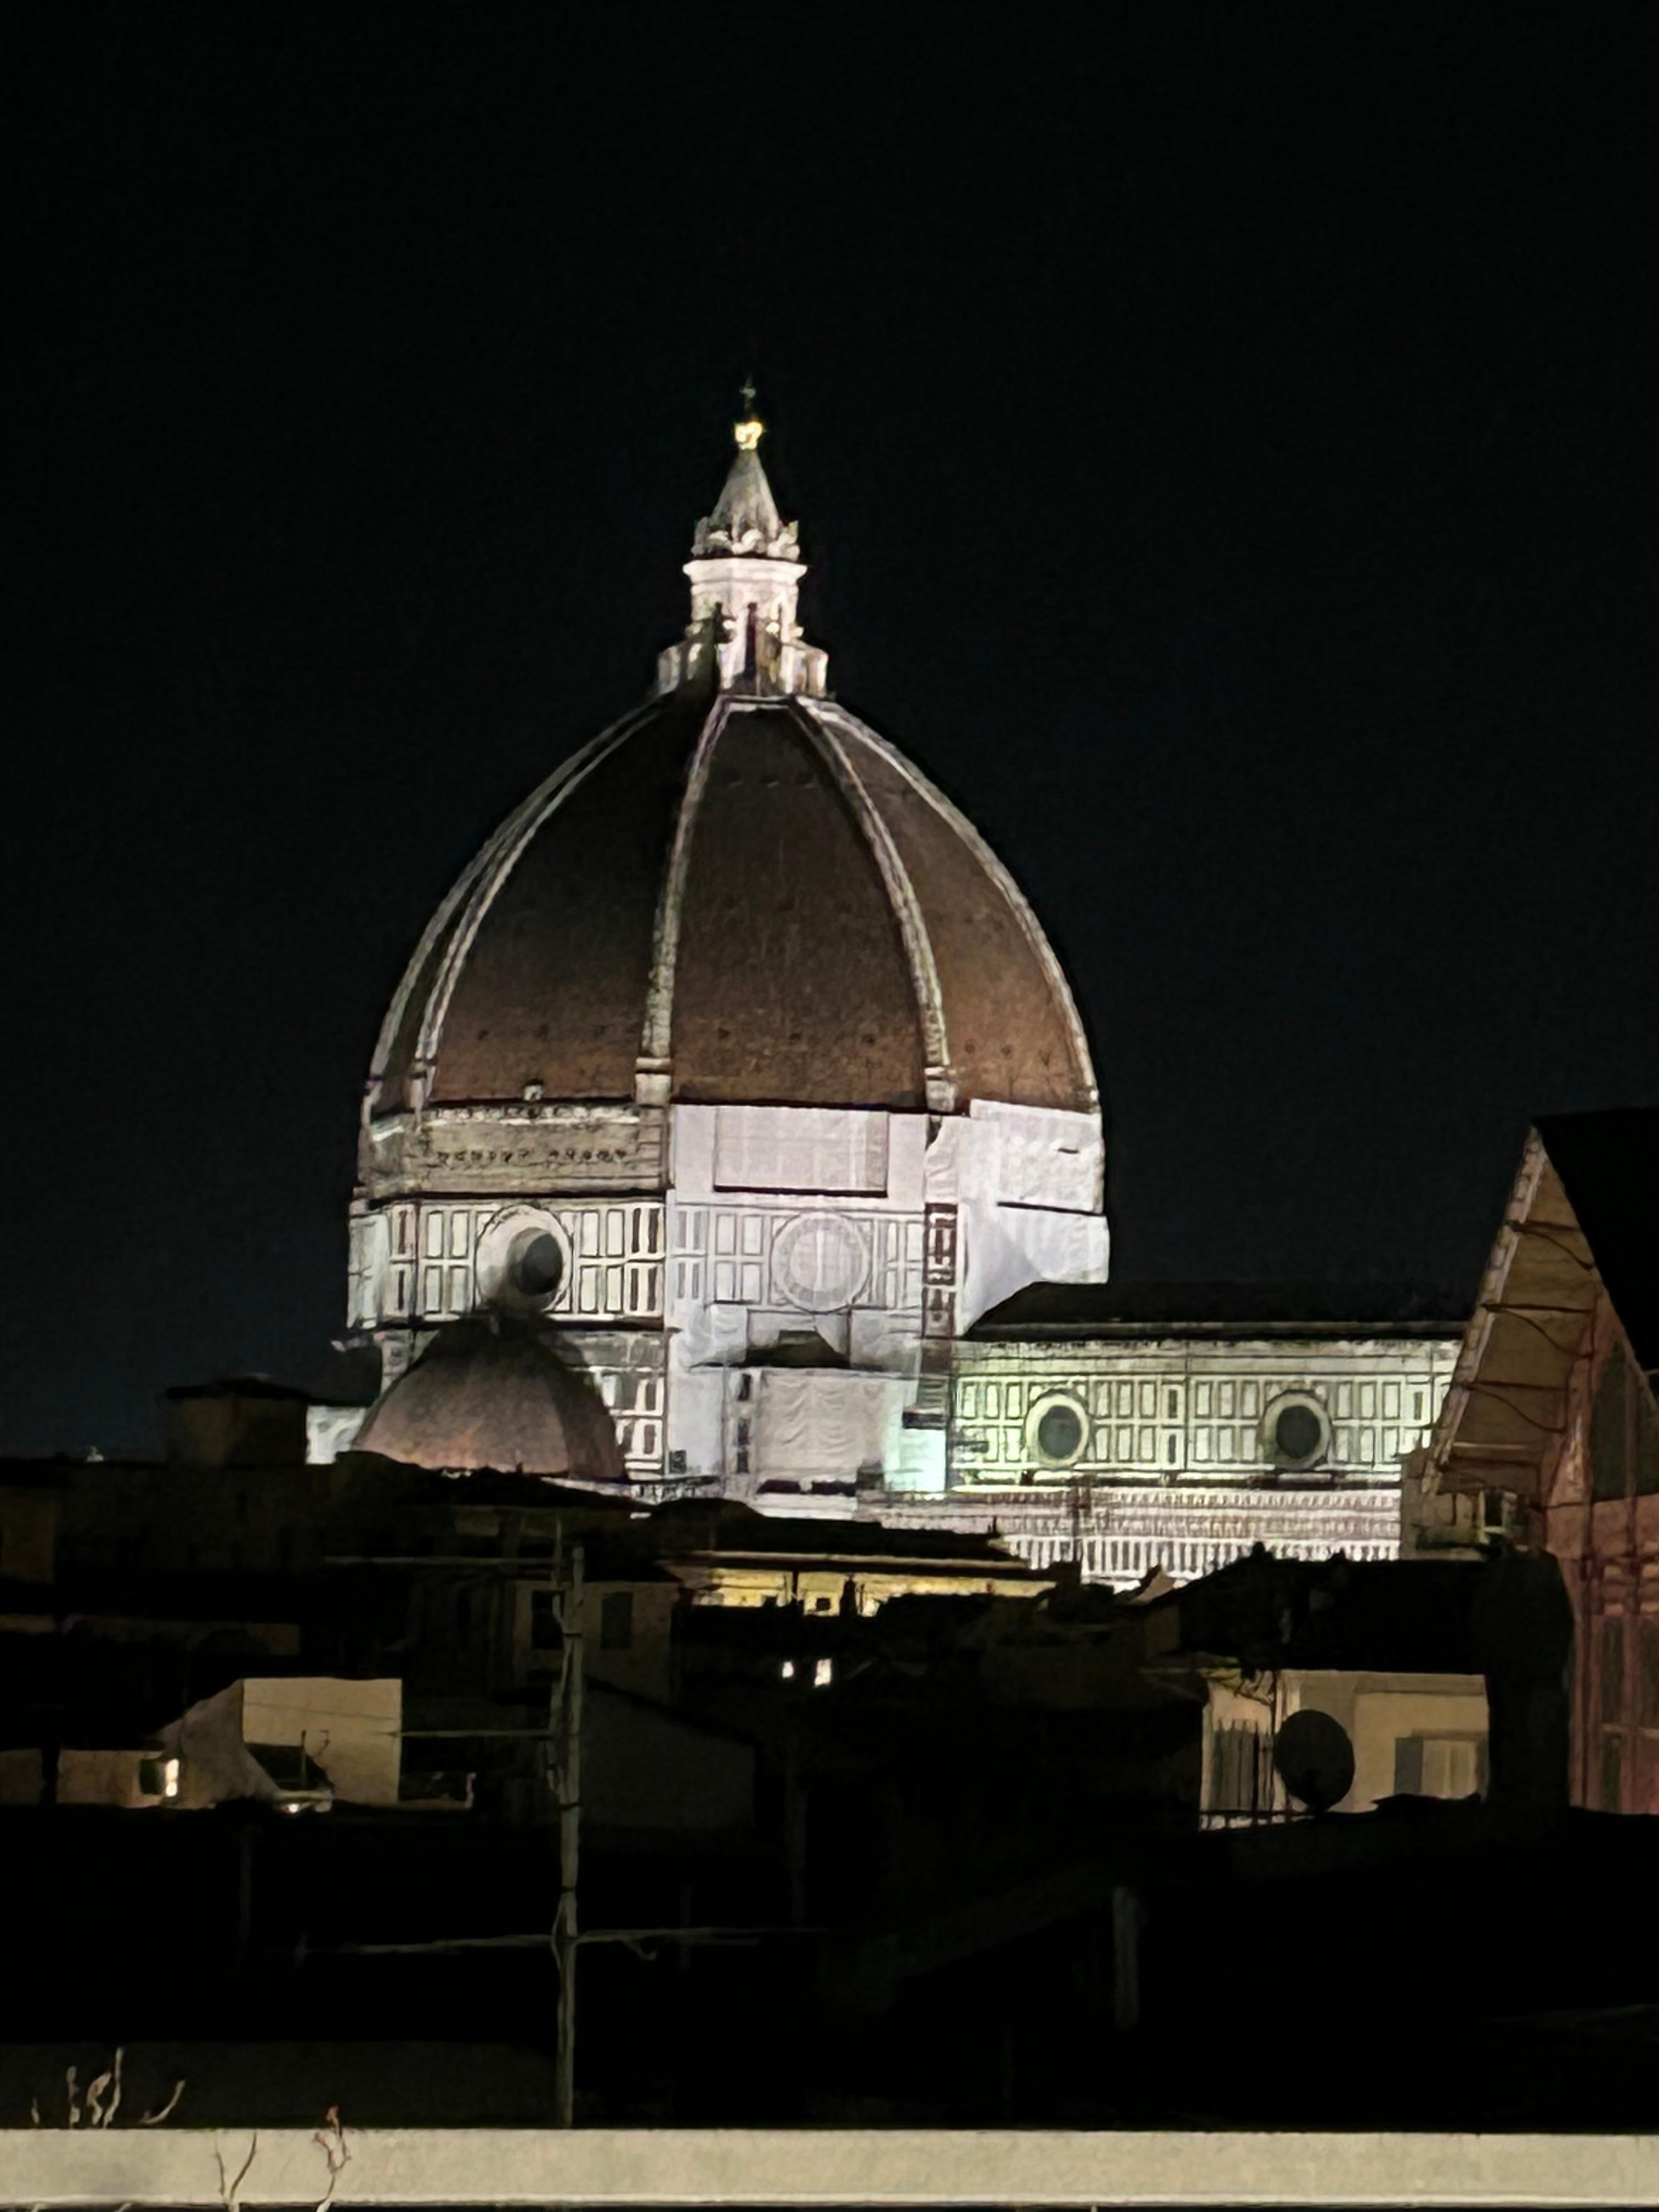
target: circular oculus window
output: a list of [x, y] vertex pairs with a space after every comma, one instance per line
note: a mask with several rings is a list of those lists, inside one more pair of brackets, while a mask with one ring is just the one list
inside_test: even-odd
[[527, 1314], [544, 1312], [554, 1305], [568, 1282], [571, 1261], [570, 1245], [562, 1228], [550, 1213], [534, 1207], [515, 1206], [487, 1224], [478, 1239], [476, 1267], [478, 1302]]
[[532, 1226], [521, 1231], [514, 1239], [509, 1255], [506, 1276], [512, 1289], [528, 1302], [541, 1304], [555, 1296], [564, 1276], [564, 1255], [560, 1243], [550, 1230]]
[[1310, 1394], [1302, 1393], [1279, 1397], [1267, 1407], [1261, 1434], [1265, 1452], [1272, 1465], [1288, 1469], [1306, 1468], [1322, 1458], [1329, 1449], [1331, 1433], [1328, 1418], [1322, 1404]]
[[1087, 1415], [1080, 1403], [1069, 1395], [1052, 1394], [1038, 1400], [1032, 1407], [1026, 1423], [1027, 1447], [1040, 1464], [1052, 1468], [1073, 1466], [1083, 1455], [1088, 1439]]
[[829, 1212], [797, 1215], [779, 1231], [771, 1249], [775, 1289], [791, 1304], [812, 1312], [827, 1312], [850, 1306], [863, 1287], [868, 1273], [868, 1254], [863, 1239], [853, 1224]]

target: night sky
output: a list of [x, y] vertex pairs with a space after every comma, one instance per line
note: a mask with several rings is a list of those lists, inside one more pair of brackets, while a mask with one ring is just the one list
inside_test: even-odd
[[1415, 1279], [1472, 1290], [1530, 1115], [1657, 1099], [1653, 49], [1620, 11], [1425, 7], [980, 10], [74, 8], [11, 16], [7, 140], [24, 254], [11, 289], [21, 640], [9, 686], [6, 1449], [151, 1448], [161, 1388], [232, 1370], [308, 1378], [343, 1321], [345, 1224], [361, 1085], [384, 1003], [429, 911], [484, 834], [568, 751], [634, 702], [686, 617], [681, 562], [725, 472], [738, 385], [755, 374], [773, 483], [811, 561], [803, 613], [839, 696], [906, 749], [986, 830], [1048, 925], [1091, 1030], [1107, 1106], [1115, 1271], [1125, 1276]]

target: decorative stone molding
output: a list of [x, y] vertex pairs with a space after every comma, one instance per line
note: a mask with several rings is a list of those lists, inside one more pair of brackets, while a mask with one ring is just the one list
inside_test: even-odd
[[1159, 1567], [1176, 1583], [1213, 1571], [1260, 1544], [1282, 1557], [1322, 1559], [1339, 1552], [1357, 1559], [1396, 1559], [1401, 1548], [1401, 1485], [1395, 1480], [1363, 1485], [1261, 1487], [1250, 1485], [1167, 1487], [1155, 1483], [1103, 1483], [1058, 1491], [952, 1492], [945, 1498], [921, 1500], [888, 1492], [860, 1508], [890, 1526], [919, 1526], [982, 1533], [994, 1528], [1012, 1552], [1043, 1569], [1076, 1558], [1086, 1579], [1127, 1589]]
[[525, 1191], [645, 1191], [663, 1189], [667, 1177], [666, 1109], [637, 1105], [593, 1105], [526, 1101], [521, 1105], [428, 1109], [419, 1117], [404, 1113], [369, 1122], [360, 1139], [360, 1179], [365, 1196], [379, 1200], [441, 1189], [458, 1194], [516, 1195]]

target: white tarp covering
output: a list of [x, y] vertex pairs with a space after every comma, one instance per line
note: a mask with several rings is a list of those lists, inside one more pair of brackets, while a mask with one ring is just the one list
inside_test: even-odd
[[969, 1106], [969, 1121], [988, 1125], [995, 1138], [994, 1190], [999, 1202], [1091, 1212], [1100, 1206], [1103, 1170], [1103, 1140], [1098, 1117], [1074, 1112], [1040, 1109], [976, 1100]]
[[888, 1116], [881, 1112], [827, 1109], [722, 1106], [716, 1109], [714, 1182], [716, 1188], [772, 1192], [881, 1194], [886, 1192]]
[[859, 1375], [835, 1370], [788, 1369], [765, 1371], [760, 1377], [755, 1422], [755, 1473], [762, 1479], [852, 1480], [862, 1468], [884, 1468], [896, 1455], [903, 1409], [910, 1387], [904, 1377]]
[[1109, 1231], [1103, 1217], [1034, 1208], [982, 1206], [963, 1208], [961, 1282], [957, 1316], [957, 1333], [966, 1333], [982, 1315], [1034, 1282], [1087, 1283], [1107, 1280]]

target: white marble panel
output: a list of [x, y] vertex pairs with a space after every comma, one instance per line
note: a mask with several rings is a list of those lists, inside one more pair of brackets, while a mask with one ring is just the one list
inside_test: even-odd
[[696, 1197], [710, 1195], [714, 1188], [716, 1108], [678, 1104], [672, 1111], [672, 1174], [673, 1195], [679, 1197]]
[[907, 1211], [920, 1211], [925, 1201], [926, 1166], [928, 1146], [928, 1118], [922, 1115], [896, 1115], [887, 1117], [887, 1196], [890, 1203]]

